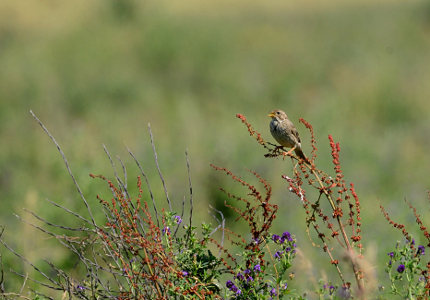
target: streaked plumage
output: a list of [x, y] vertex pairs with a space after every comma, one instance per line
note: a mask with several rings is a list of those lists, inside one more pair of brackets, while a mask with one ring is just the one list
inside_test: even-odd
[[270, 131], [275, 140], [282, 146], [290, 148], [294, 148], [296, 155], [300, 158], [307, 160], [301, 148], [301, 143], [299, 135], [297, 130], [293, 123], [288, 119], [287, 115], [284, 111], [280, 110], [273, 110], [268, 116], [272, 118], [270, 125]]

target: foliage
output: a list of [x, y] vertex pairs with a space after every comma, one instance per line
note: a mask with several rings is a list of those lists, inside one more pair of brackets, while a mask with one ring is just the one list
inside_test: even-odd
[[[405, 299], [427, 299], [430, 295], [430, 261], [425, 262], [424, 258], [426, 250], [424, 245], [415, 246], [415, 240], [410, 234], [407, 227], [402, 224], [394, 222], [383, 207], [381, 205], [381, 210], [387, 220], [391, 225], [400, 230], [404, 236], [405, 240], [404, 244], [397, 242], [395, 249], [388, 253], [389, 259], [385, 270], [388, 274], [391, 282], [389, 293], [400, 296]], [[416, 222], [427, 241], [427, 247], [430, 247], [430, 235], [423, 223], [420, 216], [415, 208], [408, 202], [409, 206], [413, 211], [416, 218]]]
[[[186, 154], [190, 193], [188, 225], [184, 220], [185, 198], [180, 215], [171, 209], [172, 205], [160, 167], [151, 129], [149, 131], [156, 164], [169, 209], [159, 212], [147, 176], [133, 153], [128, 150], [142, 174], [137, 177], [137, 193], [133, 194], [128, 186], [126, 168], [119, 158], [123, 171], [123, 179], [118, 175], [109, 151], [104, 148], [114, 170], [115, 179], [111, 180], [102, 175], [89, 174], [92, 178], [104, 181], [111, 194], [110, 199], [97, 195], [105, 219], [103, 224], [98, 223], [70, 168], [69, 164], [60, 146], [41, 121], [32, 113], [35, 119], [57, 147], [64, 161], [66, 167], [88, 212], [89, 219], [54, 202], [50, 202], [74, 217], [81, 227], [69, 227], [62, 224], [55, 224], [31, 212], [45, 226], [30, 225], [55, 239], [77, 257], [79, 264], [85, 271], [79, 274], [70, 274], [50, 261], [46, 261], [52, 271], [46, 273], [11, 247], [1, 238], [0, 242], [10, 251], [40, 274], [42, 281], [17, 272], [11, 271], [24, 279], [20, 293], [6, 291], [4, 287], [5, 276], [2, 272], [1, 285], [2, 296], [20, 296], [27, 298], [23, 293], [27, 280], [35, 282], [39, 287], [31, 292], [33, 299], [50, 298], [49, 291], [60, 291], [64, 297], [86, 299], [167, 299], [171, 298], [188, 299], [222, 299], [305, 299], [316, 296], [329, 299], [367, 298], [376, 296], [378, 292], [366, 287], [365, 281], [374, 280], [365, 269], [361, 230], [361, 210], [359, 198], [352, 182], [347, 188], [340, 162], [340, 145], [329, 135], [333, 167], [335, 176], [331, 176], [316, 166], [317, 148], [312, 125], [304, 120], [300, 120], [310, 132], [312, 149], [311, 156], [305, 159], [298, 158], [289, 151], [265, 141], [241, 113], [236, 116], [246, 125], [249, 134], [268, 152], [263, 156], [270, 159], [292, 160], [293, 176], [281, 175], [290, 192], [297, 196], [305, 211], [308, 232], [313, 230], [318, 241], [312, 243], [328, 255], [330, 263], [338, 273], [338, 284], [321, 280], [315, 290], [300, 291], [293, 287], [296, 275], [293, 271], [296, 256], [301, 251], [296, 239], [288, 230], [278, 234], [271, 232], [279, 207], [271, 202], [272, 186], [256, 171], [250, 171], [258, 182], [258, 186], [244, 180], [226, 168], [211, 165], [215, 170], [223, 172], [246, 191], [246, 196], [241, 196], [220, 188], [227, 198], [225, 205], [237, 215], [236, 221], [244, 222], [249, 229], [244, 232], [236, 232], [226, 227], [222, 211], [213, 210], [221, 217], [214, 219], [219, 223], [215, 229], [208, 223], [201, 224], [201, 231], [192, 225], [193, 207], [193, 189], [191, 185], [190, 164]], [[381, 205], [385, 219], [405, 236], [407, 242], [403, 247], [398, 243], [395, 250], [389, 253], [390, 260], [386, 268], [391, 284], [389, 293], [411, 299], [424, 299], [430, 295], [430, 262], [424, 265], [425, 246], [419, 245], [416, 249], [414, 241], [404, 225], [394, 222]], [[430, 242], [430, 235], [415, 208], [409, 204], [414, 213], [418, 225], [425, 238]], [[309, 199], [310, 189], [318, 191], [316, 199]], [[59, 228], [63, 233], [58, 234], [48, 228]], [[339, 260], [336, 255], [345, 257]], [[144, 198], [144, 190], [148, 192]]]

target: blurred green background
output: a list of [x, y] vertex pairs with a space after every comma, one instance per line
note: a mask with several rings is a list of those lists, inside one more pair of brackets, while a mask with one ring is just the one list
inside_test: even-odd
[[[280, 205], [280, 216], [275, 223], [278, 232], [288, 230], [296, 234], [306, 256], [314, 264], [313, 275], [318, 278], [331, 270], [327, 258], [314, 248], [306, 237], [304, 215], [300, 204], [281, 180], [280, 174], [292, 174], [290, 161], [263, 158], [264, 151], [249, 136], [235, 114], [242, 113], [270, 141], [268, 112], [276, 108], [285, 110], [301, 132], [305, 152], [310, 152], [309, 134], [298, 120], [301, 116], [314, 126], [319, 148], [318, 164], [322, 169], [332, 171], [327, 135], [332, 134], [341, 144], [341, 162], [347, 181], [354, 182], [362, 204], [363, 241], [370, 262], [376, 266], [378, 279], [384, 282], [383, 266], [387, 253], [401, 237], [383, 218], [379, 210], [379, 203], [383, 204], [395, 220], [409, 225], [417, 232], [413, 216], [402, 199], [409, 199], [424, 215], [429, 213], [426, 191], [429, 187], [430, 115], [430, 7], [429, 1], [268, 1], [144, 1], [122, 0], [26, 1], [4, 0], [0, 2], [0, 200], [1, 224], [7, 227], [3, 238], [35, 264], [48, 257], [64, 267], [72, 266], [72, 256], [54, 242], [16, 219], [14, 213], [30, 218], [21, 208], [28, 208], [51, 220], [72, 225], [74, 220], [43, 200], [48, 198], [85, 214], [83, 205], [56, 149], [29, 114], [31, 108], [52, 132], [68, 157], [73, 172], [97, 215], [96, 193], [108, 195], [104, 184], [87, 176], [90, 172], [112, 176], [112, 170], [102, 148], [104, 142], [113, 156], [119, 155], [128, 167], [129, 185], [133, 186], [138, 173], [126, 150], [126, 145], [132, 149], [148, 174], [159, 204], [166, 206], [164, 194], [155, 167], [146, 124], [151, 123], [160, 161], [170, 195], [178, 211], [183, 197], [189, 197], [184, 150], [189, 151], [194, 192], [196, 223], [209, 219], [208, 204], [221, 208], [225, 197], [217, 191], [219, 186], [240, 190], [225, 177], [209, 168], [209, 162], [226, 167], [254, 182], [247, 169], [256, 170], [271, 183], [274, 189], [273, 201]], [[3, 248], [4, 268], [33, 273]], [[6, 279], [10, 288], [21, 283], [10, 274]], [[296, 277], [306, 283], [309, 276], [297, 269]]]

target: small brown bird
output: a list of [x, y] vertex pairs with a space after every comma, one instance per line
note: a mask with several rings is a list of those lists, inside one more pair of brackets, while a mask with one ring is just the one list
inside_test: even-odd
[[297, 130], [293, 123], [288, 119], [287, 115], [284, 111], [280, 110], [273, 110], [268, 116], [272, 118], [270, 125], [270, 131], [275, 140], [282, 146], [286, 147], [291, 148], [290, 152], [294, 150], [296, 155], [307, 162], [308, 161], [301, 148], [301, 141]]

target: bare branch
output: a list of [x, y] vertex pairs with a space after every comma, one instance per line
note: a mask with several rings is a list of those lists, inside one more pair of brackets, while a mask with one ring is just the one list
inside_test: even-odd
[[90, 225], [94, 225], [92, 222], [78, 214], [63, 206], [51, 200], [47, 199], [44, 199], [53, 205], [64, 210], [68, 213], [69, 213], [78, 218], [84, 221], [88, 224]]
[[190, 194], [190, 210], [189, 225], [191, 229], [192, 224], [193, 206], [193, 190], [191, 180], [190, 164], [189, 160], [188, 151], [185, 151], [186, 161], [188, 178]]
[[169, 207], [170, 211], [172, 211], [172, 207], [171, 203], [166, 186], [166, 184], [163, 176], [160, 169], [158, 161], [158, 156], [156, 151], [154, 142], [153, 137], [152, 131], [151, 130], [150, 123], [148, 123], [148, 129], [150, 136], [151, 143], [154, 155], [154, 157], [157, 169], [161, 180], [163, 185], [164, 190]]
[[23, 210], [35, 217], [37, 219], [50, 226], [63, 229], [65, 230], [74, 231], [90, 231], [94, 232], [93, 230], [86, 228], [74, 228], [61, 225], [58, 225], [50, 222], [41, 217], [35, 213], [25, 208], [23, 208]]
[[50, 278], [50, 277], [37, 267], [26, 259], [25, 257], [21, 255], [12, 248], [5, 242], [4, 243], [3, 239], [0, 239], [0, 243], [1, 243], [10, 251], [16, 256], [29, 265], [35, 270], [38, 272], [49, 281], [54, 284], [54, 285], [59, 286], [59, 283]]
[[151, 200], [152, 200], [154, 210], [157, 222], [157, 226], [160, 227], [160, 225], [157, 208], [155, 202], [155, 201], [150, 185], [149, 181], [141, 166], [141, 165], [135, 156], [129, 148], [127, 146], [127, 149], [129, 153], [132, 157], [137, 165], [141, 173], [145, 180], [146, 184], [147, 185]]
[[33, 117], [38, 123], [49, 137], [56, 146], [63, 159], [69, 174], [71, 177], [77, 190], [87, 209], [91, 219], [94, 226], [96, 226], [96, 223], [93, 216], [90, 208], [73, 174], [71, 170], [67, 159], [64, 153], [59, 145], [55, 139], [44, 125], [37, 117], [33, 112], [34, 111], [30, 110], [30, 113]]

